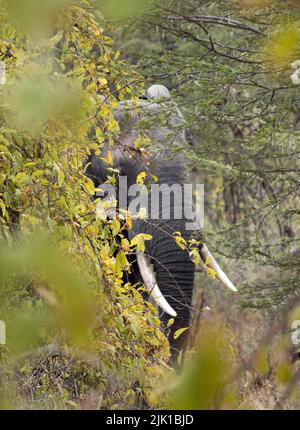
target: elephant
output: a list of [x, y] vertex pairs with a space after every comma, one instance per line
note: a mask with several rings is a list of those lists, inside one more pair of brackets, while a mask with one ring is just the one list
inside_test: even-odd
[[[180, 110], [174, 105], [167, 88], [161, 85], [154, 85], [149, 88], [146, 97], [135, 102], [120, 102], [113, 115], [120, 126], [117, 142], [112, 147], [106, 143], [102, 149], [101, 158], [92, 152], [85, 162], [85, 173], [94, 183], [97, 188], [106, 181], [108, 165], [104, 160], [110, 150], [113, 160], [113, 167], [118, 169], [120, 175], [126, 177], [127, 182], [122, 192], [127, 193], [130, 186], [136, 184], [137, 177], [144, 172], [148, 173], [143, 181], [146, 187], [156, 184], [172, 187], [175, 183], [183, 188], [190, 181], [183, 152], [186, 143], [191, 143], [190, 134], [186, 129], [184, 118]], [[153, 192], [147, 195], [149, 213], [147, 218], [133, 217], [133, 226], [128, 232], [129, 240], [141, 233], [149, 235], [153, 239], [145, 241], [145, 252], [137, 251], [132, 263], [135, 281], [143, 281], [147, 291], [161, 311], [161, 319], [164, 329], [168, 334], [172, 357], [176, 356], [186, 345], [188, 330], [174, 340], [174, 335], [178, 329], [189, 327], [192, 305], [195, 265], [190, 256], [189, 250], [184, 246], [180, 247], [174, 237], [174, 233], [183, 243], [191, 240], [194, 231], [185, 228], [188, 220], [179, 206], [183, 204], [182, 199], [176, 199], [175, 193], [171, 193], [166, 205], [162, 205], [162, 195], [153, 203]], [[217, 263], [205, 244], [201, 242], [199, 249], [200, 258], [214, 270], [219, 280], [232, 290], [237, 290]], [[143, 152], [136, 149], [136, 142], [142, 132], [148, 138], [149, 146]], [[167, 320], [174, 318], [173, 324], [167, 329]], [[127, 201], [132, 202], [133, 198], [129, 196]], [[176, 216], [177, 208], [181, 216]]]

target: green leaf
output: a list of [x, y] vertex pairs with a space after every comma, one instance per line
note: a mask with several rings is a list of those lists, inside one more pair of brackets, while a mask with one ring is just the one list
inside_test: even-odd
[[60, 186], [64, 183], [65, 179], [65, 176], [63, 171], [61, 170], [60, 169], [58, 173], [58, 177], [57, 181], [59, 186]]

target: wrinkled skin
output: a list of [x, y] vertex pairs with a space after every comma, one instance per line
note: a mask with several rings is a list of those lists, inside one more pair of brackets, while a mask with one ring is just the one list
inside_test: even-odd
[[[145, 170], [158, 178], [157, 184], [182, 184], [190, 182], [186, 169], [186, 162], [178, 150], [185, 146], [187, 137], [181, 112], [173, 108], [167, 119], [161, 119], [160, 114], [163, 109], [161, 105], [147, 101], [139, 101], [137, 110], [133, 111], [132, 104], [120, 104], [114, 115], [120, 126], [119, 142], [111, 149], [114, 167], [119, 169], [120, 175], [127, 176], [128, 186], [136, 183], [137, 175]], [[189, 327], [192, 300], [194, 276], [194, 264], [191, 260], [188, 251], [182, 250], [176, 243], [173, 237], [173, 232], [180, 232], [184, 239], [189, 240], [192, 232], [185, 229], [185, 219], [174, 219], [173, 208], [176, 203], [171, 193], [170, 207], [171, 215], [169, 220], [162, 219], [162, 208], [156, 208], [159, 214], [158, 219], [151, 219], [150, 196], [149, 200], [149, 217], [145, 220], [133, 219], [133, 228], [128, 232], [129, 240], [139, 233], [146, 233], [152, 235], [152, 240], [146, 242], [146, 251], [150, 256], [160, 290], [168, 302], [177, 313], [174, 324], [168, 329], [169, 339], [173, 356], [182, 349], [186, 341], [187, 331], [176, 340], [174, 340], [174, 333], [180, 328]], [[86, 173], [94, 182], [97, 187], [107, 179], [107, 165], [92, 153], [86, 164]], [[151, 142], [146, 155], [141, 154], [134, 149], [134, 143], [140, 132], [141, 122], [143, 123]], [[165, 323], [172, 317], [161, 313], [161, 320]], [[149, 185], [153, 180], [148, 174], [144, 184]], [[106, 157], [108, 148], [104, 146], [101, 156]], [[134, 265], [137, 280], [141, 280], [138, 273], [137, 265]]]

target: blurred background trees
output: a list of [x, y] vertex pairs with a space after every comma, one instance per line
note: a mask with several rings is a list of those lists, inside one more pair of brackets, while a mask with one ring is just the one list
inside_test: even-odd
[[[0, 5], [0, 60], [5, 63], [7, 84], [0, 86], [0, 214], [1, 244], [0, 265], [0, 319], [7, 322], [7, 345], [0, 347], [1, 407], [94, 408], [142, 408], [157, 407], [198, 408], [293, 408], [299, 404], [297, 385], [299, 377], [297, 348], [291, 344], [290, 329], [292, 322], [300, 318], [298, 303], [300, 248], [299, 239], [299, 86], [296, 61], [300, 59], [299, 3], [295, 1], [243, 0], [221, 1], [129, 1], [1, 0]], [[121, 242], [115, 237], [123, 233], [120, 222], [100, 219], [90, 198], [95, 192], [93, 184], [83, 176], [82, 162], [91, 149], [97, 151], [105, 139], [113, 140], [119, 129], [111, 111], [120, 99], [138, 97], [153, 83], [166, 84], [184, 115], [193, 145], [186, 144], [185, 152], [194, 181], [205, 185], [205, 235], [210, 246], [223, 260], [223, 265], [240, 290], [235, 297], [221, 293], [216, 283], [197, 274], [195, 301], [195, 344], [199, 343], [200, 355], [192, 347], [187, 359], [189, 364], [180, 378], [168, 367], [168, 344], [160, 329], [156, 311], [132, 285], [122, 283], [122, 272], [129, 269], [126, 255], [134, 249], [125, 239]], [[171, 382], [162, 384], [161, 376]], [[166, 393], [162, 386], [172, 387]]]

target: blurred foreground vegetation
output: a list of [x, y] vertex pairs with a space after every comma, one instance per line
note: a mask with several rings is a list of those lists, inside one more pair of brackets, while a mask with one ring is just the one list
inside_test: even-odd
[[[0, 408], [108, 408], [297, 408], [299, 404], [299, 353], [291, 341], [291, 323], [300, 318], [298, 303], [299, 253], [299, 87], [291, 79], [293, 62], [300, 58], [299, 6], [296, 2], [244, 1], [170, 1], [157, 5], [149, 0], [142, 7], [135, 1], [128, 2], [130, 9], [120, 8], [120, 2], [49, 0], [0, 0], [0, 59], [6, 66], [6, 84], [0, 86], [0, 241], [0, 319], [6, 323], [7, 343], [0, 346]], [[143, 290], [122, 282], [122, 272], [130, 269], [126, 256], [138, 246], [129, 242], [121, 233], [132, 224], [129, 217], [123, 227], [118, 220], [104, 220], [97, 214], [93, 183], [84, 176], [82, 162], [91, 149], [98, 151], [105, 139], [113, 141], [119, 130], [111, 111], [121, 99], [139, 97], [150, 83], [166, 83], [185, 116], [195, 144], [185, 150], [195, 179], [206, 186], [206, 237], [220, 255], [239, 288], [238, 298], [222, 296], [213, 282], [201, 277], [196, 281], [194, 335], [181, 375], [170, 366], [168, 341], [160, 329], [157, 310], [143, 299]]]

